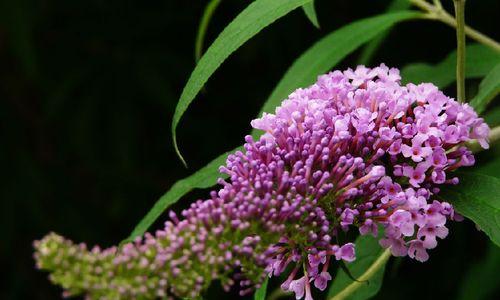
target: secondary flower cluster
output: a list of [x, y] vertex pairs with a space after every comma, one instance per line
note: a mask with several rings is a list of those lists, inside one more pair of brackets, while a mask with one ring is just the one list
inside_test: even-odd
[[354, 243], [338, 244], [345, 232], [357, 228], [362, 235], [370, 234], [377, 236], [380, 225], [385, 229], [379, 243], [397, 256], [409, 256], [420, 261], [428, 260], [427, 250], [437, 246], [437, 237], [444, 238], [448, 233], [445, 223], [449, 219], [460, 219], [451, 205], [436, 199], [440, 184], [458, 184], [452, 172], [460, 167], [474, 165], [474, 157], [462, 144], [475, 138], [486, 149], [489, 128], [467, 104], [461, 104], [447, 97], [432, 84], [400, 86], [399, 71], [382, 65], [372, 69], [360, 65], [356, 70], [336, 71], [319, 77], [317, 82], [308, 88], [295, 90], [276, 110], [276, 114], [266, 114], [252, 122], [252, 127], [266, 131], [257, 142], [247, 135], [244, 151], [230, 155], [220, 171], [230, 176], [227, 180], [219, 179], [220, 190], [211, 192], [209, 199], [195, 202], [178, 217], [172, 212], [163, 229], [120, 247], [87, 250], [86, 245], [76, 245], [53, 233], [35, 243], [37, 267], [51, 271], [50, 279], [64, 288], [66, 295], [84, 294], [91, 299], [151, 299], [169, 296], [196, 297], [216, 278], [228, 289], [238, 282], [242, 296], [260, 285], [265, 275], [274, 276], [287, 272], [287, 278], [281, 285], [282, 289], [295, 292], [297, 299], [312, 300], [311, 286], [323, 291], [332, 277], [328, 270], [333, 260], [353, 261], [355, 257]]

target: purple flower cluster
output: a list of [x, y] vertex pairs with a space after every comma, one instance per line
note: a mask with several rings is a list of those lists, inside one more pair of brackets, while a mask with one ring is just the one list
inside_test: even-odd
[[241, 295], [250, 292], [263, 280], [264, 275], [275, 276], [287, 272], [288, 276], [281, 286], [283, 290], [294, 292], [298, 299], [312, 300], [311, 287], [324, 291], [332, 277], [328, 270], [333, 260], [353, 261], [355, 257], [354, 243], [338, 244], [338, 237], [354, 227], [363, 235], [370, 234], [377, 236], [379, 227], [385, 228], [379, 243], [397, 256], [407, 256], [422, 261], [428, 260], [427, 250], [436, 247], [438, 238], [445, 238], [449, 231], [445, 226], [447, 219], [460, 219], [450, 204], [438, 201], [435, 196], [441, 184], [458, 184], [458, 179], [451, 174], [457, 167], [474, 165], [474, 156], [463, 144], [475, 138], [486, 149], [489, 128], [467, 104], [461, 104], [447, 97], [432, 84], [400, 86], [399, 71], [382, 65], [372, 69], [360, 65], [356, 70], [336, 71], [319, 77], [317, 82], [308, 88], [295, 90], [276, 110], [276, 114], [266, 114], [252, 122], [252, 127], [266, 131], [257, 142], [247, 135], [244, 151], [230, 155], [220, 171], [230, 176], [228, 180], [219, 179], [222, 189], [211, 193], [210, 199], [193, 203], [189, 209], [183, 211], [181, 221], [173, 212], [164, 229], [118, 248], [88, 251], [52, 233], [36, 244], [38, 267], [52, 271], [51, 279], [65, 288], [70, 295], [84, 293], [90, 298], [152, 298], [170, 295], [193, 297], [200, 294], [213, 279], [219, 279], [226, 289], [238, 281]]

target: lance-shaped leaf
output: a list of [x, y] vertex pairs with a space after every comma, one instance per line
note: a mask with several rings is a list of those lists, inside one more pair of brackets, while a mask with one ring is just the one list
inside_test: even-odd
[[198, 63], [202, 55], [205, 36], [211, 19], [214, 13], [222, 0], [210, 0], [205, 8], [199, 25], [195, 43], [195, 58]]
[[[293, 64], [278, 84], [276, 89], [262, 107], [261, 112], [273, 110], [290, 92], [299, 87], [307, 86], [319, 75], [332, 68], [340, 61], [370, 39], [366, 36], [374, 37], [379, 33], [397, 22], [420, 16], [412, 12], [404, 12], [396, 14], [385, 15], [364, 19], [343, 27], [325, 37], [310, 48], [300, 57]], [[219, 176], [218, 167], [223, 164], [228, 154], [241, 149], [237, 148], [221, 155], [210, 163], [190, 176], [179, 181], [163, 196], [159, 200], [135, 228], [129, 239], [142, 234], [149, 228], [168, 206], [176, 202], [183, 196], [195, 188], [205, 188], [214, 185]], [[309, 75], [291, 78], [294, 74], [299, 73], [299, 68]], [[316, 58], [319, 62], [309, 65], [310, 60]], [[253, 134], [256, 138], [260, 133], [254, 129]], [[353, 38], [348, 38], [349, 34], [353, 34]], [[350, 46], [344, 43], [351, 43]], [[363, 35], [368, 32], [367, 36]]]
[[[370, 63], [373, 57], [382, 44], [389, 34], [391, 29], [388, 29], [381, 33], [364, 47], [359, 57], [358, 64], [366, 65]], [[411, 7], [411, 2], [407, 0], [394, 0], [387, 6], [386, 12], [388, 13], [406, 10]]]
[[496, 245], [500, 246], [500, 179], [494, 177], [481, 174], [467, 172], [469, 173], [457, 173], [460, 180], [458, 185], [444, 187], [438, 195], [448, 202], [452, 204], [459, 213], [475, 222], [481, 230], [485, 232]]
[[268, 277], [266, 277], [264, 281], [261, 285], [255, 292], [254, 296], [254, 300], [265, 300], [266, 298], [268, 281]]
[[263, 112], [270, 112], [296, 88], [308, 86], [314, 82], [318, 75], [325, 73], [330, 70], [347, 55], [382, 32], [389, 28], [398, 22], [411, 19], [418, 18], [422, 14], [414, 12], [407, 11], [395, 13], [386, 14], [359, 20], [349, 24], [327, 35], [310, 48], [297, 59], [289, 69], [276, 87], [263, 107]]
[[332, 285], [329, 290], [327, 299], [334, 300], [348, 299], [355, 300], [362, 300], [367, 299], [377, 294], [382, 284], [385, 266], [390, 256], [390, 252], [384, 249], [378, 244], [378, 240], [372, 236], [368, 235], [358, 237], [355, 242], [356, 248], [356, 259], [354, 262], [347, 264], [348, 269], [358, 281], [353, 281], [346, 272], [340, 271], [334, 279]]
[[[225, 160], [229, 154], [229, 152], [221, 155], [199, 170], [190, 176], [178, 181], [158, 200], [146, 215], [136, 226], [130, 235], [124, 242], [132, 241], [137, 236], [143, 235], [146, 231], [168, 207], [179, 200], [184, 195], [196, 188], [207, 188], [213, 186], [219, 177], [225, 177], [223, 174], [219, 173], [218, 168], [225, 163]], [[241, 150], [238, 148], [233, 151]]]
[[500, 286], [500, 276], [498, 276], [498, 271], [500, 268], [500, 252], [497, 246], [491, 243], [490, 243], [485, 257], [472, 265], [463, 278], [462, 283], [459, 287], [458, 300], [465, 300], [472, 299], [479, 300], [494, 299], [494, 295]]
[[320, 28], [319, 22], [317, 18], [317, 15], [315, 7], [314, 0], [302, 6], [302, 8], [305, 14], [309, 20], [316, 28]]
[[[423, 82], [431, 82], [440, 88], [444, 88], [455, 82], [456, 54], [456, 50], [448, 55], [445, 59], [435, 65], [424, 63], [416, 63], [405, 66], [401, 71], [403, 84], [411, 82], [416, 84]], [[473, 44], [466, 47], [466, 78], [477, 78], [482, 77], [489, 73], [496, 64], [500, 63], [500, 54], [485, 45]]]
[[476, 96], [470, 101], [470, 105], [475, 109], [478, 114], [482, 113], [490, 102], [500, 93], [500, 63], [495, 66], [481, 82], [479, 86], [479, 90]]
[[171, 126], [173, 141], [176, 152], [183, 162], [185, 164], [178, 147], [176, 137], [176, 128], [182, 116], [206, 82], [227, 57], [247, 41], [263, 29], [278, 19], [284, 16], [294, 9], [311, 1], [312, 0], [256, 0], [240, 13], [221, 33], [207, 50], [200, 60], [191, 74], [189, 79], [183, 90], [176, 107]]

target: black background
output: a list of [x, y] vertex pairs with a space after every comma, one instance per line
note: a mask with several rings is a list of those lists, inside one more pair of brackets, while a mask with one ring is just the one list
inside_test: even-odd
[[[52, 230], [76, 240], [107, 246], [115, 244], [125, 237], [159, 197], [177, 180], [190, 174], [221, 153], [241, 144], [244, 136], [250, 129], [249, 122], [293, 60], [323, 35], [354, 20], [383, 12], [389, 1], [352, 0], [316, 1], [321, 30], [314, 29], [299, 9], [265, 29], [236, 52], [214, 75], [183, 118], [178, 131], [179, 145], [190, 167], [187, 171], [175, 156], [171, 143], [170, 124], [176, 102], [194, 66], [194, 42], [197, 28], [206, 0], [120, 1], [79, 0], [57, 1], [4, 0], [0, 2], [0, 172], [0, 227], [0, 256], [1, 262], [0, 299], [60, 299], [60, 290], [49, 283], [45, 274], [34, 269], [31, 242]], [[469, 267], [484, 256], [489, 240], [469, 222], [451, 225], [451, 235], [431, 252], [431, 259], [424, 265], [408, 259], [389, 263], [383, 288], [376, 299], [454, 299]], [[438, 22], [422, 21], [401, 24], [391, 33], [373, 61], [400, 68], [414, 61], [437, 62], [455, 47], [455, 32], [450, 28]], [[470, 25], [493, 37], [498, 33], [499, 0], [467, 1], [466, 20]], [[209, 26], [207, 44], [251, 1], [241, 0], [223, 1]], [[359, 50], [341, 63], [338, 68], [354, 67]], [[185, 203], [206, 195], [207, 191], [197, 191], [184, 198]], [[455, 88], [451, 87], [446, 91], [453, 97]], [[231, 299], [229, 295], [219, 295], [219, 299]], [[448, 10], [452, 1], [445, 0]]]

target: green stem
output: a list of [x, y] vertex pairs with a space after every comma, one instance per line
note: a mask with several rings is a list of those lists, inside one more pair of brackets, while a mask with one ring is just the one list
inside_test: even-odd
[[457, 63], [456, 67], [457, 87], [457, 98], [459, 102], [465, 102], [465, 19], [464, 15], [465, 5], [465, 0], [454, 0], [455, 12], [455, 17], [457, 25], [456, 27], [457, 43]]
[[339, 293], [329, 299], [332, 300], [340, 300], [347, 299], [351, 294], [362, 286], [366, 285], [366, 281], [370, 279], [377, 271], [385, 265], [391, 254], [389, 250], [385, 250], [375, 261], [358, 279], [358, 281], [354, 281]]
[[196, 38], [195, 47], [195, 57], [197, 63], [202, 55], [205, 36], [209, 23], [213, 14], [219, 5], [222, 0], [211, 0], [206, 6], [199, 26]]
[[[428, 17], [432, 19], [438, 20], [454, 28], [457, 28], [457, 23], [454, 17], [445, 10], [440, 6], [433, 5], [424, 0], [409, 0], [412, 4], [425, 11], [428, 13]], [[464, 29], [466, 35], [472, 39], [493, 49], [498, 52], [500, 52], [500, 44], [493, 39], [472, 28], [468, 26], [465, 26]]]

